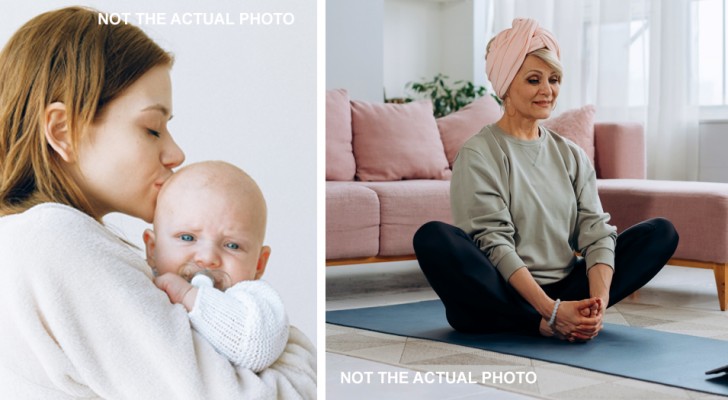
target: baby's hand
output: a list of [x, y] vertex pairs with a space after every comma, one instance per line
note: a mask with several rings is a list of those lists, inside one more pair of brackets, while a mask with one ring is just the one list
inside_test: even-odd
[[157, 287], [166, 292], [171, 302], [175, 304], [181, 304], [186, 308], [188, 312], [192, 310], [195, 302], [198, 289], [177, 274], [171, 273], [166, 273], [160, 276], [155, 277], [154, 282]]

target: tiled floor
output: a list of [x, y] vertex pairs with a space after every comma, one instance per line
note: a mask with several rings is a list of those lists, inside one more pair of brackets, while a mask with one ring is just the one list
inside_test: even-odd
[[[402, 337], [331, 325], [327, 325], [327, 399], [588, 399], [726, 399], [722, 397], [598, 373], [571, 367], [449, 344]], [[605, 322], [644, 327], [665, 331], [728, 340], [728, 312], [719, 311], [713, 273], [709, 270], [668, 266], [652, 281], [635, 295], [609, 310], [605, 316]], [[327, 310], [333, 310], [437, 299], [414, 262], [394, 263], [333, 267], [327, 268]], [[503, 380], [510, 377], [512, 383], [496, 382], [494, 378], [499, 371]], [[483, 371], [490, 373], [491, 377], [481, 375]]]

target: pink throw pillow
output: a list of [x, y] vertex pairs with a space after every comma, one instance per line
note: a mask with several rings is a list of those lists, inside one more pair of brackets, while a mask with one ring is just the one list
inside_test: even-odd
[[342, 89], [336, 89], [326, 91], [326, 180], [335, 181], [353, 181], [356, 169], [352, 143], [352, 122], [350, 102], [347, 91]]
[[437, 119], [437, 124], [448, 162], [451, 168], [460, 149], [469, 138], [476, 134], [485, 126], [497, 122], [502, 115], [502, 111], [499, 105], [489, 94], [474, 101], [456, 112]]
[[591, 104], [580, 108], [566, 111], [556, 117], [543, 121], [542, 125], [575, 143], [585, 151], [593, 165], [595, 154], [594, 123], [595, 107]]
[[406, 179], [449, 179], [451, 174], [433, 114], [432, 103], [428, 100], [403, 104], [387, 104], [356, 101], [351, 102], [352, 112], [353, 146], [356, 163], [356, 177], [362, 181], [390, 181]]

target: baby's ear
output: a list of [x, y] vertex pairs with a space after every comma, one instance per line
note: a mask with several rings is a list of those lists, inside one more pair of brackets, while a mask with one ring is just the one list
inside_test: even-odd
[[143, 234], [143, 240], [145, 244], [146, 250], [146, 254], [147, 262], [150, 267], [155, 268], [154, 252], [155, 244], [155, 232], [149, 229], [146, 229]]
[[268, 246], [262, 246], [258, 260], [256, 268], [255, 281], [261, 278], [265, 270], [269, 258], [271, 253], [271, 248]]

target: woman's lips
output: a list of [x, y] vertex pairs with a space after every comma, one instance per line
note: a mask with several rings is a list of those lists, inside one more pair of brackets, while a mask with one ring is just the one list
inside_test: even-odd
[[161, 178], [155, 181], [153, 185], [155, 188], [160, 189], [169, 177], [171, 177], [171, 173], [170, 175], [163, 178]]
[[546, 108], [551, 106], [551, 101], [535, 101], [537, 102], [533, 102], [538, 106], [541, 107]]

